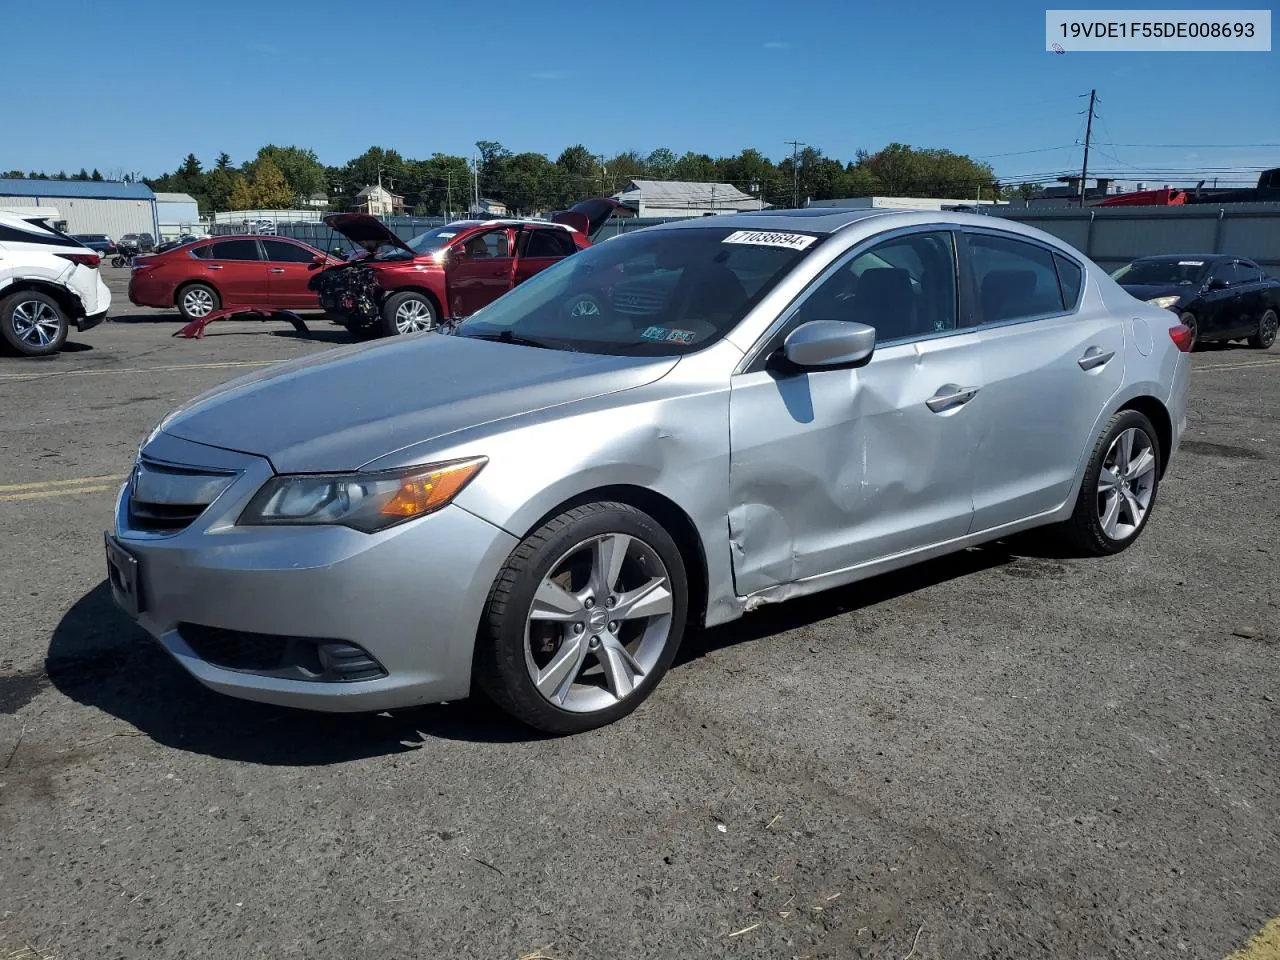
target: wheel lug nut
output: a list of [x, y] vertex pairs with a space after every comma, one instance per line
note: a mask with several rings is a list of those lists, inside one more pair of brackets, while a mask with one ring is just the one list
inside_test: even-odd
[[611, 632], [617, 632], [618, 627], [618, 623], [615, 621], [610, 621], [608, 625], [608, 630]]
[[599, 639], [595, 637], [592, 637], [589, 642], [589, 649], [596, 649], [599, 647], [600, 643]]
[[573, 627], [574, 632], [579, 634], [585, 631], [584, 625], [581, 623], [575, 623]]
[[595, 600], [589, 596], [584, 602], [585, 609], [592, 609], [595, 605]]

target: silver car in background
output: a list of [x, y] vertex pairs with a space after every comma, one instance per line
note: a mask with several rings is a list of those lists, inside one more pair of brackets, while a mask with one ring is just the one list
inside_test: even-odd
[[1032, 527], [1049, 526], [1086, 555], [1116, 554], [1134, 542], [1150, 518], [1160, 482], [1186, 426], [1189, 342], [1177, 317], [1134, 299], [1080, 253], [1047, 234], [1007, 220], [957, 213], [812, 209], [702, 218], [634, 231], [573, 255], [515, 288], [448, 334], [431, 333], [326, 351], [238, 379], [197, 398], [162, 421], [142, 446], [105, 541], [115, 600], [208, 688], [248, 699], [329, 711], [375, 711], [464, 698], [477, 686], [520, 721], [548, 732], [577, 732], [622, 718], [653, 692], [689, 627], [725, 624], [760, 606], [831, 588]]

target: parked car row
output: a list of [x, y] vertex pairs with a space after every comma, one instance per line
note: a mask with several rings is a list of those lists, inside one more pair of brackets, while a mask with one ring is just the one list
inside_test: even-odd
[[[579, 248], [441, 333], [341, 348], [262, 369], [213, 389], [164, 417], [140, 448], [104, 542], [114, 600], [203, 685], [240, 698], [325, 711], [380, 711], [464, 698], [480, 690], [520, 721], [553, 734], [587, 730], [625, 717], [655, 691], [689, 630], [732, 622], [763, 604], [787, 601], [1036, 527], [1052, 530], [1077, 554], [1100, 556], [1125, 551], [1145, 530], [1187, 424], [1191, 331], [1166, 309], [1134, 299], [1104, 271], [1062, 240], [1015, 221], [943, 211], [772, 210], [666, 223]], [[396, 257], [324, 272], [445, 275], [440, 309], [461, 314], [489, 277], [433, 255], [463, 245], [462, 265], [521, 257], [520, 239], [545, 228], [504, 222], [439, 234]]]

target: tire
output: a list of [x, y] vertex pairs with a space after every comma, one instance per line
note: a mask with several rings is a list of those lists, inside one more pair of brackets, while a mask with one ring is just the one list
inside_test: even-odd
[[431, 298], [427, 294], [412, 290], [392, 294], [382, 305], [380, 331], [385, 336], [396, 336], [436, 329], [439, 322], [439, 315]]
[[566, 319], [587, 321], [599, 321], [605, 313], [604, 306], [599, 299], [590, 294], [579, 294], [564, 306], [564, 315]]
[[50, 295], [34, 290], [20, 290], [0, 299], [0, 335], [8, 346], [22, 356], [31, 357], [52, 356], [60, 350], [68, 337], [70, 324], [63, 307]]
[[185, 320], [192, 321], [207, 316], [221, 308], [220, 295], [211, 285], [197, 282], [186, 284], [177, 291], [175, 298], [178, 311]]
[[[1056, 528], [1060, 538], [1075, 551], [1085, 556], [1105, 556], [1120, 553], [1136, 541], [1144, 529], [1156, 504], [1163, 464], [1157, 431], [1146, 416], [1136, 410], [1122, 410], [1112, 417], [1097, 441], [1088, 462], [1072, 516]], [[1127, 433], [1131, 437], [1130, 475], [1118, 478], [1128, 482], [1119, 484], [1113, 497], [1107, 497], [1099, 481], [1115, 462], [1113, 454], [1120, 438]], [[1109, 524], [1107, 508], [1115, 498], [1118, 507], [1114, 524]], [[1136, 524], [1132, 522], [1136, 511], [1133, 504], [1141, 506], [1145, 500], [1145, 506]], [[1149, 459], [1142, 455], [1149, 450]]]
[[[688, 587], [682, 555], [670, 534], [653, 518], [628, 504], [597, 501], [565, 511], [526, 537], [515, 549], [496, 578], [486, 603], [475, 653], [474, 679], [479, 690], [517, 721], [548, 734], [578, 733], [612, 723], [634, 711], [660, 682], [678, 651], [686, 626]], [[617, 605], [603, 587], [610, 551], [594, 549], [592, 543], [624, 547], [621, 560], [614, 563]], [[641, 584], [649, 587], [642, 615], [626, 616]], [[532, 616], [538, 592], [545, 591], [537, 611], [545, 616]], [[555, 576], [563, 590], [543, 582]], [[544, 694], [533, 677], [542, 673]], [[570, 664], [565, 670], [554, 669], [558, 663]]]
[[111, 260], [111, 266], [118, 268], [124, 266], [124, 261], [122, 257], [118, 255], [114, 255]]
[[1277, 329], [1280, 325], [1280, 316], [1274, 308], [1267, 309], [1260, 319], [1258, 332], [1248, 338], [1248, 345], [1253, 348], [1267, 350], [1274, 344], [1277, 336]]
[[1194, 351], [1199, 341], [1198, 328], [1198, 322], [1196, 316], [1192, 313], [1188, 311], [1182, 313], [1179, 318], [1181, 322], [1191, 330], [1192, 334], [1192, 341], [1188, 352]]

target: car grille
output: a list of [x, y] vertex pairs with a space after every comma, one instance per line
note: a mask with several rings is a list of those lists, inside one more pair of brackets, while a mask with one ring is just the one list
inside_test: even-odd
[[128, 509], [130, 525], [138, 530], [165, 533], [176, 533], [193, 523], [235, 478], [235, 472], [175, 466], [143, 458], [138, 461], [129, 482]]
[[618, 314], [636, 316], [651, 316], [661, 313], [666, 305], [670, 289], [664, 285], [637, 282], [618, 284], [611, 293], [611, 303], [613, 311]]
[[179, 634], [199, 657], [212, 665], [231, 670], [278, 678], [319, 682], [341, 683], [375, 679], [386, 676], [386, 671], [376, 659], [357, 644], [335, 639], [319, 639], [238, 631], [185, 622], [178, 625]]

